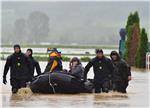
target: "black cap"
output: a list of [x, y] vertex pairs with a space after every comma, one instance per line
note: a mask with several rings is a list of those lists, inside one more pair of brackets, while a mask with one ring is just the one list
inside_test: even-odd
[[19, 44], [15, 44], [14, 46], [14, 50], [15, 48], [19, 48], [20, 50], [20, 45]]
[[103, 50], [101, 49], [97, 49], [95, 50], [96, 54], [98, 53], [102, 53], [103, 55]]

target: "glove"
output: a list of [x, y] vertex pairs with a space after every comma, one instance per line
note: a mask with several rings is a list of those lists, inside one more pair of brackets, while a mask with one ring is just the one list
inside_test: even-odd
[[83, 80], [83, 82], [86, 82], [87, 81], [87, 77], [84, 77]]
[[132, 77], [130, 76], [128, 76], [128, 81], [132, 80]]
[[3, 77], [3, 83], [6, 85], [7, 82], [6, 77]]

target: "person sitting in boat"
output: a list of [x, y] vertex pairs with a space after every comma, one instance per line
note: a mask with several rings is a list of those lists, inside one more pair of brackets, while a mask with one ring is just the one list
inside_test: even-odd
[[76, 58], [78, 57], [73, 57], [70, 62], [69, 64], [70, 68], [69, 72], [67, 73], [75, 77], [80, 81], [83, 81], [84, 75], [84, 69], [81, 63], [80, 59]]
[[44, 73], [49, 72], [58, 72], [62, 71], [62, 63], [61, 56], [61, 52], [60, 52], [55, 48], [51, 50], [48, 51], [50, 51], [48, 64], [47, 65], [44, 71]]

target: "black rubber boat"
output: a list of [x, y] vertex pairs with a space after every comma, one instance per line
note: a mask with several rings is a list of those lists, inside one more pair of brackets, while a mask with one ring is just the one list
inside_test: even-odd
[[31, 81], [30, 87], [33, 93], [91, 93], [93, 88], [93, 84], [92, 83], [88, 81], [88, 82], [83, 83], [79, 81], [74, 77], [70, 75], [59, 72], [55, 73], [55, 72], [53, 73], [49, 73], [38, 76], [32, 83]]

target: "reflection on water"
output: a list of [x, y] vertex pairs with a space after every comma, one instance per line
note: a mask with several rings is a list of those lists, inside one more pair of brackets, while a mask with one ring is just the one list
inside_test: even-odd
[[114, 93], [104, 94], [106, 93], [98, 94], [64, 94], [48, 94], [46, 95], [42, 94], [37, 94], [31, 95], [33, 94], [27, 95], [23, 95], [24, 93], [24, 91], [22, 95], [17, 94], [15, 95], [11, 95], [7, 103], [7, 105], [2, 105], [5, 106], [13, 106], [18, 107], [22, 106], [23, 107], [32, 106], [37, 107], [41, 107], [43, 106], [48, 107], [48, 106], [61, 108], [66, 106], [67, 107], [80, 107], [82, 108], [86, 106], [89, 108], [93, 107], [106, 106], [104, 107], [111, 106], [115, 107], [122, 106], [129, 106], [128, 104], [124, 103], [118, 103], [117, 101], [121, 99], [121, 100], [128, 99], [128, 96], [124, 94]]
[[[9, 83], [5, 86], [6, 85], [2, 85], [2, 90], [0, 93], [0, 94], [2, 97], [2, 103], [3, 107], [32, 107], [51, 108], [86, 108], [109, 108], [107, 107], [116, 108], [122, 108], [120, 107], [133, 108], [137, 107], [140, 108], [148, 108], [149, 106], [149, 82], [149, 77], [148, 77], [150, 74], [147, 72], [139, 72], [142, 70], [133, 70], [132, 72], [133, 80], [131, 81], [127, 90], [128, 92], [127, 94], [113, 93], [111, 92], [107, 94], [108, 93], [97, 94], [93, 93], [93, 94], [86, 93], [78, 94], [34, 94], [27, 88], [20, 89], [18, 93], [14, 95], [11, 94], [11, 87], [9, 84]], [[42, 67], [43, 70], [47, 62], [40, 62], [40, 64]], [[69, 63], [65, 62], [63, 64], [65, 68], [67, 68]], [[93, 76], [92, 71], [92, 69], [90, 73], [89, 71], [89, 77]], [[86, 63], [82, 64], [85, 65]]]
[[17, 95], [24, 98], [25, 97], [29, 97], [33, 94], [30, 88], [22, 88], [18, 90]]

